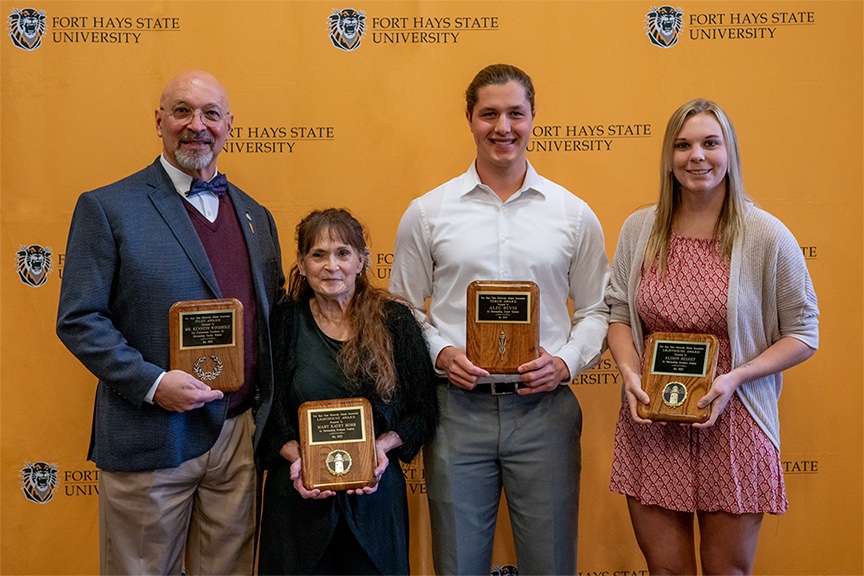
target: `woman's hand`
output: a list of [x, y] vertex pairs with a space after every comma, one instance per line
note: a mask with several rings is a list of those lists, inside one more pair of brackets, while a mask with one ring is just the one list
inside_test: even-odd
[[302, 461], [300, 457], [299, 443], [293, 439], [282, 446], [280, 450], [280, 455], [291, 463], [290, 468], [290, 477], [293, 482], [294, 488], [303, 498], [310, 499], [321, 499], [331, 497], [337, 494], [333, 491], [327, 490], [323, 491], [319, 489], [307, 490], [303, 484], [302, 471]]
[[357, 489], [347, 490], [348, 494], [361, 495], [375, 493], [382, 478], [389, 464], [389, 460], [387, 452], [402, 445], [402, 439], [396, 432], [390, 431], [380, 436], [376, 441], [376, 452], [378, 464], [374, 472], [375, 478], [375, 484]]
[[608, 344], [623, 380], [625, 397], [630, 411], [631, 417], [635, 422], [642, 424], [652, 424], [651, 420], [643, 419], [638, 416], [637, 409], [639, 402], [646, 405], [650, 403], [650, 396], [642, 389], [641, 380], [641, 358], [634, 345], [630, 326], [619, 322], [612, 322], [609, 326], [607, 337]]
[[755, 358], [716, 378], [708, 392], [697, 404], [701, 409], [711, 405], [710, 419], [704, 423], [693, 424], [693, 428], [707, 428], [713, 426], [719, 416], [725, 408], [735, 391], [741, 384], [783, 371], [802, 362], [812, 356], [815, 350], [803, 342], [793, 337], [783, 337], [768, 348]]
[[379, 443], [376, 441], [376, 448], [378, 464], [374, 472], [375, 478], [375, 484], [355, 489], [348, 490], [347, 493], [357, 495], [372, 494], [376, 492], [382, 477], [389, 464], [389, 459]]
[[714, 425], [721, 414], [732, 397], [740, 382], [739, 383], [731, 372], [719, 376], [715, 378], [708, 392], [697, 402], [697, 407], [702, 408], [707, 408], [710, 404], [710, 412], [709, 419], [703, 423], [694, 423], [691, 427], [698, 428], [708, 428]]
[[631, 418], [636, 422], [642, 424], [649, 424], [654, 423], [650, 420], [641, 418], [638, 414], [637, 409], [639, 404], [648, 405], [650, 402], [650, 397], [643, 389], [641, 385], [641, 376], [634, 372], [628, 372], [624, 377], [624, 387], [625, 395], [630, 411]]

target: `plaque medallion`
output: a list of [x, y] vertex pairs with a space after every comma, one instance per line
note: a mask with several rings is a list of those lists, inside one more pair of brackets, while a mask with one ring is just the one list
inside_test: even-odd
[[178, 369], [193, 375], [213, 389], [229, 392], [238, 390], [244, 384], [244, 354], [243, 305], [238, 299], [222, 299], [186, 301], [176, 302], [169, 311], [170, 369]]
[[643, 388], [650, 398], [650, 403], [646, 405], [640, 403], [637, 407], [639, 417], [656, 421], [667, 421], [688, 423], [705, 422], [710, 418], [710, 406], [700, 409], [696, 404], [709, 390], [715, 376], [718, 354], [718, 341], [715, 336], [707, 334], [659, 332], [650, 335], [646, 340], [642, 379]]
[[670, 408], [677, 408], [683, 404], [687, 397], [687, 389], [682, 382], [673, 381], [668, 383], [663, 389], [662, 393], [663, 403]]
[[334, 476], [338, 477], [347, 474], [351, 468], [352, 460], [349, 453], [341, 449], [337, 449], [328, 453], [325, 463], [327, 470]]
[[467, 291], [466, 356], [473, 364], [494, 374], [516, 374], [519, 366], [540, 356], [539, 332], [539, 289], [536, 283], [529, 281], [475, 281], [469, 284]]
[[338, 491], [374, 485], [377, 481], [374, 474], [377, 463], [377, 457], [371, 405], [364, 397], [304, 402], [298, 410], [303, 483], [307, 490], [317, 489]]

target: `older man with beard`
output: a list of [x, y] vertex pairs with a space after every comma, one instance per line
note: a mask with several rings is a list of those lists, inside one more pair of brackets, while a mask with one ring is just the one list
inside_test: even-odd
[[[191, 70], [171, 79], [164, 89], [155, 116], [156, 131], [163, 141], [163, 152], [151, 165], [125, 179], [79, 196], [69, 232], [56, 331], [66, 347], [98, 378], [89, 456], [101, 470], [99, 492], [100, 567], [103, 574], [205, 574], [252, 574], [253, 544], [257, 476], [253, 461], [253, 441], [258, 441], [252, 407], [259, 423], [269, 412], [273, 387], [268, 320], [273, 305], [285, 295], [278, 236], [271, 213], [219, 174], [215, 163], [233, 124], [225, 90], [211, 74]], [[229, 394], [213, 389], [190, 373], [169, 368], [168, 310], [177, 301], [235, 297], [243, 303], [245, 373], [242, 388]]]

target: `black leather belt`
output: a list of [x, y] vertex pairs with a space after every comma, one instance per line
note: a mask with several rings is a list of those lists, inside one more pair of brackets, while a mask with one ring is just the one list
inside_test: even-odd
[[481, 383], [476, 385], [472, 390], [478, 392], [488, 393], [494, 396], [514, 394], [519, 389], [528, 387], [526, 384], [520, 381], [515, 381], [511, 382], [503, 382]]
[[488, 393], [494, 396], [515, 394], [517, 390], [528, 387], [528, 385], [520, 381], [505, 382], [483, 383], [477, 384], [472, 390], [466, 390], [449, 382], [446, 378], [440, 378], [440, 382], [449, 386], [470, 392]]

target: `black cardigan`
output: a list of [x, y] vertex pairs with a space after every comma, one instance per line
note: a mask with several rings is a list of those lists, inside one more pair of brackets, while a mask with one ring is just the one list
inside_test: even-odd
[[[372, 405], [377, 436], [393, 429], [404, 443], [398, 450], [399, 459], [408, 464], [425, 444], [433, 438], [439, 411], [436, 390], [436, 378], [425, 339], [419, 326], [408, 307], [395, 301], [385, 303], [385, 324], [392, 337], [393, 353], [397, 377], [397, 387], [392, 399], [386, 403], [378, 396], [370, 379], [361, 382], [355, 395], [366, 397]], [[267, 469], [282, 463], [279, 451], [286, 442], [299, 439], [295, 426], [298, 414], [288, 406], [287, 392], [295, 366], [293, 351], [297, 336], [300, 306], [308, 306], [308, 302], [285, 302], [274, 309], [271, 322], [275, 377], [274, 402], [256, 452], [256, 460], [260, 468]]]

